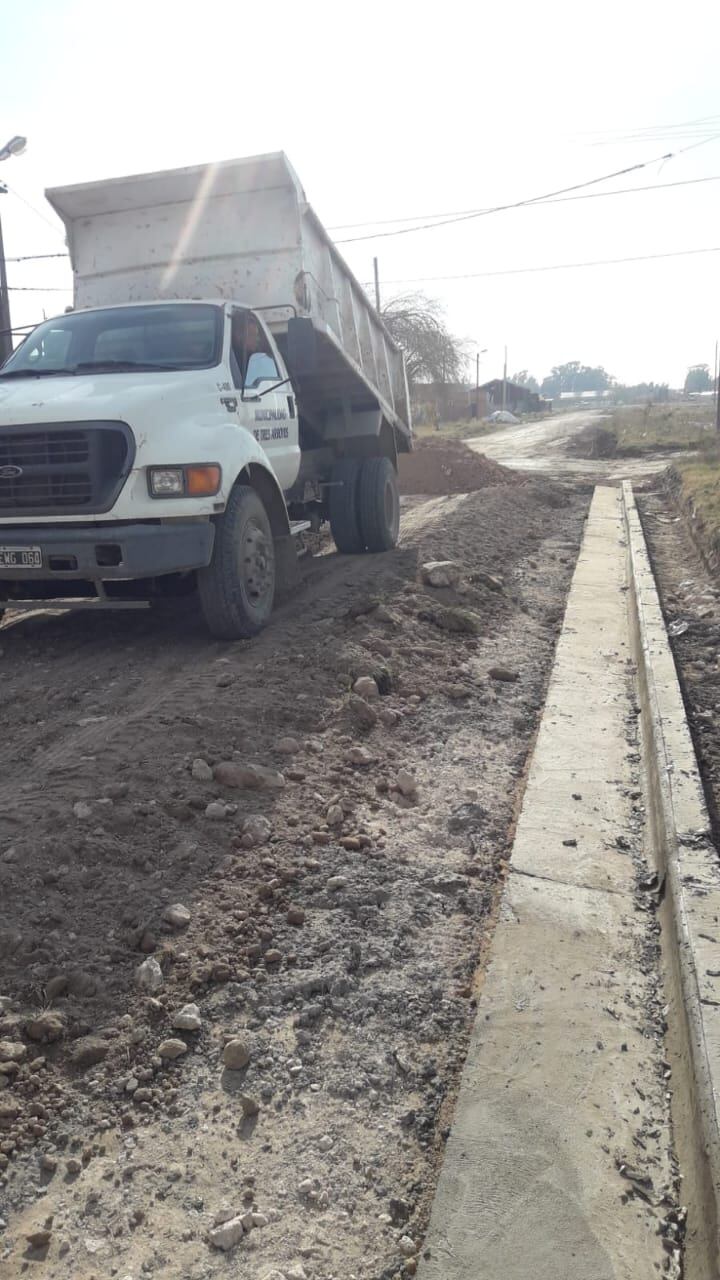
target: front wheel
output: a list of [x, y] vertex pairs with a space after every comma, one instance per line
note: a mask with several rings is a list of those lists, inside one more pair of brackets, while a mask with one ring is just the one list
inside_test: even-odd
[[389, 459], [385, 457], [376, 457], [365, 460], [360, 467], [358, 487], [358, 510], [361, 533], [367, 552], [380, 552], [389, 550], [396, 546], [399, 534], [400, 514], [399, 488], [396, 471]]
[[266, 509], [256, 491], [248, 485], [237, 485], [230, 495], [226, 510], [217, 521], [213, 555], [209, 567], [197, 571], [198, 589], [204, 618], [213, 636], [222, 640], [246, 639], [256, 635], [268, 623], [274, 603], [276, 576], [273, 537]]

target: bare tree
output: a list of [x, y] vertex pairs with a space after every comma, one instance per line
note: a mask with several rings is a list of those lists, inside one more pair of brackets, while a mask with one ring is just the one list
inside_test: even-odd
[[405, 352], [408, 378], [411, 385], [420, 382], [450, 383], [461, 381], [468, 356], [467, 344], [450, 333], [447, 327], [444, 310], [438, 302], [421, 293], [410, 293], [393, 298], [382, 307], [381, 316], [392, 336]]

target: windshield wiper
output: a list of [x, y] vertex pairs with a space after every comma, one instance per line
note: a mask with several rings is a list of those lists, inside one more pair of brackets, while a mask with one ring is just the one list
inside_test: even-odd
[[102, 373], [142, 371], [180, 371], [190, 369], [194, 366], [125, 360], [107, 360], [81, 362], [74, 366], [49, 369], [35, 369], [29, 368], [0, 370], [0, 379], [21, 378], [35, 378], [55, 376], [72, 376], [92, 371]]
[[90, 371], [109, 372], [141, 370], [142, 371], [176, 371], [189, 367], [175, 364], [125, 360], [103, 360], [98, 362], [88, 361], [79, 363], [68, 372], [76, 373]]
[[36, 378], [74, 374], [74, 369], [59, 368], [49, 369], [40, 369], [24, 368], [22, 369], [9, 369], [6, 371], [0, 370], [0, 379], [21, 378]]

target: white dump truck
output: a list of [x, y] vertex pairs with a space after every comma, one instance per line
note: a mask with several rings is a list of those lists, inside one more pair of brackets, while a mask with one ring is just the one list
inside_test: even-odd
[[336, 544], [343, 553], [382, 552], [395, 546], [399, 525], [397, 454], [412, 448], [411, 422], [404, 357], [318, 220], [284, 154], [277, 154], [48, 190], [46, 197], [65, 223], [74, 276], [74, 309], [36, 327], [0, 368], [0, 608], [37, 608], [37, 600], [53, 601], [53, 607], [138, 607], [158, 595], [181, 592], [199, 601], [211, 633], [224, 640], [252, 636], [268, 621], [276, 593], [297, 566], [297, 536], [328, 521]]

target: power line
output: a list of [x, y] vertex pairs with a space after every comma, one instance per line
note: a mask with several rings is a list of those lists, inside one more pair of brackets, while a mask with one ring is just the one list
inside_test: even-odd
[[580, 138], [595, 139], [589, 144], [593, 146], [612, 145], [626, 142], [658, 140], [664, 138], [699, 137], [717, 129], [720, 117], [716, 114], [679, 123], [641, 127], [629, 130], [622, 128], [610, 130], [589, 131], [578, 136]]
[[[667, 189], [716, 181], [720, 180], [720, 175], [711, 175], [699, 178], [682, 180], [669, 183], [655, 184], [598, 192], [588, 192], [581, 195], [572, 195], [546, 199], [541, 204], [551, 204], [612, 197], [618, 195]], [[331, 230], [353, 229], [360, 227], [389, 225], [408, 222], [423, 218], [447, 218], [492, 212], [490, 208], [476, 210], [447, 211], [430, 214], [409, 215], [390, 219], [376, 219], [350, 224], [336, 224], [327, 228]], [[526, 207], [536, 207], [533, 203]]]
[[66, 252], [62, 253], [56, 253], [34, 254], [26, 255], [15, 257], [6, 257], [6, 262], [16, 263], [20, 262], [51, 259], [69, 258], [69, 253]]
[[645, 133], [657, 133], [664, 134], [674, 130], [694, 126], [709, 125], [720, 121], [720, 115], [716, 113], [711, 115], [697, 118], [687, 121], [675, 122], [668, 125], [657, 124], [637, 127], [633, 130], [627, 130], [624, 126], [616, 129], [604, 130], [591, 130], [583, 132], [579, 137], [610, 136], [621, 133], [624, 137], [628, 132]]
[[[600, 192], [589, 192], [544, 199], [541, 204], [551, 204], [610, 198], [615, 196], [664, 190], [719, 181], [720, 175], [708, 175], [700, 178], [680, 180], [668, 183], [649, 184]], [[441, 211], [383, 219], [379, 218], [344, 224], [330, 224], [327, 229], [331, 231], [376, 226], [395, 225], [424, 219], [449, 218], [486, 214], [494, 211], [491, 206], [483, 209]], [[31, 254], [13, 257], [6, 257], [6, 262], [16, 263], [52, 259], [69, 259], [70, 254], [66, 251], [59, 253]], [[528, 203], [526, 207], [535, 207], [535, 203]]]
[[[652, 184], [600, 192], [592, 192], [545, 199], [542, 204], [551, 204], [608, 198], [614, 196], [663, 190], [720, 181], [720, 175], [710, 175], [699, 178], [680, 180], [668, 183]], [[356, 223], [330, 224], [327, 229], [331, 231], [376, 226], [392, 225], [424, 219], [460, 217], [476, 214], [482, 215], [493, 211], [492, 207], [476, 210], [460, 210], [444, 211], [384, 219], [371, 219]], [[31, 254], [14, 257], [6, 257], [6, 262], [13, 263], [52, 259], [69, 259], [69, 252], [61, 253]], [[525, 207], [535, 207], [533, 203]]]
[[9, 193], [19, 200], [58, 235], [64, 237], [64, 232], [38, 209], [9, 185], [5, 179], [3, 179], [4, 185]]
[[9, 286], [7, 290], [14, 292], [39, 292], [43, 293], [50, 292], [72, 292], [71, 287], [67, 286], [63, 287], [55, 286], [34, 286], [30, 287], [16, 286]]
[[349, 238], [337, 241], [338, 245], [408, 234], [419, 231], [433, 229], [512, 209], [544, 202], [556, 197], [561, 196], [644, 169], [654, 164], [667, 161], [716, 139], [720, 134], [716, 134], [711, 137], [694, 143], [675, 152], [670, 152], [599, 177], [536, 196], [478, 211], [412, 227]]
[[43, 321], [39, 321], [32, 324], [0, 330], [0, 336], [19, 334], [27, 334], [39, 325]]
[[387, 280], [383, 282], [391, 285], [415, 283], [426, 283], [483, 278], [498, 276], [517, 275], [630, 263], [662, 259], [666, 259], [720, 252], [720, 246], [616, 258], [508, 269], [432, 277], [417, 277]]
[[[684, 257], [720, 252], [720, 246], [717, 246], [615, 258], [517, 268], [511, 268], [498, 270], [427, 277], [408, 277], [385, 280], [386, 284], [430, 283], [514, 275], [518, 275], [587, 268]], [[36, 292], [72, 292], [69, 288], [51, 286], [43, 287], [39, 286], [25, 287], [9, 286], [9, 291]], [[370, 289], [372, 282], [363, 282], [363, 286]]]

